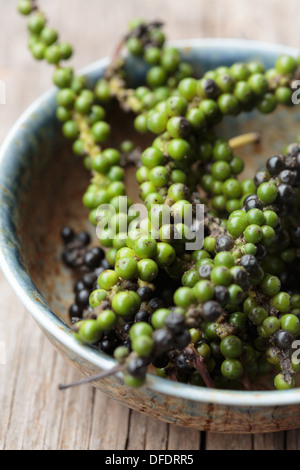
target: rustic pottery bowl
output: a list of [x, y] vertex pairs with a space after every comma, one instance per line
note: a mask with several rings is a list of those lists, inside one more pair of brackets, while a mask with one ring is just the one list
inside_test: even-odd
[[[72, 280], [69, 271], [64, 268], [60, 261], [61, 249], [60, 228], [67, 223], [77, 229], [88, 229], [87, 214], [80, 201], [89, 177], [80, 160], [72, 155], [71, 147], [61, 135], [59, 124], [55, 118], [56, 90], [52, 89], [35, 102], [16, 123], [3, 144], [0, 155], [0, 264], [10, 284], [52, 343], [67, 361], [79, 369], [84, 375], [91, 375], [115, 366], [114, 360], [97, 350], [78, 344], [73, 338], [67, 323], [67, 308], [72, 298]], [[94, 383], [97, 388], [130, 407], [165, 421], [202, 430], [237, 433], [269, 432], [300, 427], [300, 388], [287, 391], [261, 390], [255, 392], [215, 390], [176, 383], [149, 375], [147, 385], [139, 390], [131, 390], [124, 386], [121, 375], [110, 377]], [[269, 68], [281, 53], [297, 54], [295, 49], [251, 41], [220, 39], [202, 39], [177, 42], [184, 57], [196, 65], [198, 72], [239, 61], [260, 60]], [[250, 176], [260, 164], [260, 155], [265, 157], [279, 151], [299, 133], [298, 125], [300, 118], [298, 106], [293, 109], [280, 109], [270, 116], [260, 116], [255, 113], [243, 115], [237, 119], [227, 119], [221, 130], [229, 137], [250, 130], [263, 130], [261, 148], [249, 147], [243, 151], [249, 156], [253, 152], [258, 158], [248, 158], [247, 167]], [[92, 85], [102, 74], [108, 62], [106, 58], [83, 70]], [[146, 71], [139, 62], [129, 62], [128, 68], [132, 81], [138, 83]]]

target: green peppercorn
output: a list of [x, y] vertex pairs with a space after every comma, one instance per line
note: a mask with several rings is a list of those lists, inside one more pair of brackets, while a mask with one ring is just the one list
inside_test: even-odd
[[178, 89], [180, 93], [183, 97], [189, 101], [190, 101], [196, 96], [197, 90], [197, 80], [193, 78], [183, 78], [185, 79], [181, 80], [178, 86]]
[[275, 66], [277, 71], [282, 74], [285, 75], [293, 74], [297, 66], [296, 61], [293, 57], [286, 55], [281, 55], [277, 60]]
[[128, 374], [124, 374], [124, 381], [125, 385], [131, 388], [138, 388], [142, 386], [145, 382], [145, 378], [136, 378]]
[[22, 15], [27, 16], [31, 14], [32, 10], [32, 5], [33, 7], [31, 0], [19, 0], [18, 3], [18, 10]]
[[166, 318], [170, 315], [170, 310], [166, 309], [160, 309], [155, 312], [154, 313], [151, 318], [151, 322], [153, 326], [156, 330], [160, 329], [164, 327]]
[[272, 113], [275, 109], [277, 105], [277, 101], [275, 95], [271, 93], [265, 93], [257, 103], [257, 107], [260, 112], [264, 114], [268, 114]]
[[105, 142], [109, 138], [111, 130], [110, 125], [105, 122], [96, 122], [92, 127], [92, 134], [96, 142], [101, 143]]
[[54, 45], [47, 47], [45, 51], [44, 56], [47, 62], [51, 64], [59, 64], [61, 57], [60, 47], [57, 45]]
[[99, 316], [97, 318], [97, 322], [100, 326], [100, 328], [104, 331], [109, 331], [115, 326], [117, 319], [117, 317], [113, 311], [109, 310], [104, 310], [106, 311], [101, 312]]
[[83, 321], [80, 327], [78, 334], [82, 342], [89, 344], [93, 344], [99, 341], [103, 335], [103, 331], [101, 327], [96, 320], [85, 320], [87, 321]]
[[195, 300], [195, 297], [193, 292], [191, 288], [186, 287], [182, 287], [178, 289], [177, 290], [174, 295], [174, 301], [177, 306], [182, 307], [187, 307], [192, 304]]
[[260, 285], [260, 287], [263, 293], [271, 297], [279, 293], [281, 287], [281, 283], [279, 279], [275, 276], [270, 275], [266, 275]]
[[224, 181], [226, 180], [230, 177], [231, 171], [230, 165], [227, 162], [223, 161], [218, 161], [214, 163], [212, 167], [212, 176], [216, 179], [220, 181]]
[[241, 363], [241, 362], [236, 359], [227, 359], [222, 363], [221, 368], [221, 372], [223, 376], [230, 380], [234, 380], [239, 378], [242, 375], [243, 371], [243, 367]]
[[218, 266], [213, 269], [211, 273], [211, 279], [214, 284], [218, 285], [229, 286], [233, 279], [233, 277], [230, 271], [227, 267], [223, 266]]
[[285, 390], [293, 388], [295, 386], [295, 382], [293, 376], [290, 383], [286, 381], [284, 376], [283, 373], [277, 374], [274, 380], [274, 385], [277, 390]]
[[255, 94], [260, 96], [267, 92], [268, 90], [268, 83], [264, 75], [260, 73], [254, 73], [254, 74], [250, 76], [248, 80], [248, 84], [250, 85], [251, 89]]
[[262, 324], [263, 327], [267, 334], [270, 336], [280, 329], [280, 323], [279, 319], [274, 316], [266, 317]]
[[[39, 12], [31, 16], [28, 23], [28, 27], [30, 32], [34, 34], [39, 34], [45, 26], [46, 20], [43, 14]], [[23, 11], [26, 11], [27, 14], [30, 14], [28, 6], [28, 4], [26, 9], [24, 2], [23, 5], [19, 3], [20, 6]]]
[[140, 305], [140, 301], [137, 295], [133, 292], [120, 292], [113, 297], [112, 303], [112, 307], [114, 312], [118, 315], [125, 318], [134, 315], [137, 311]]
[[242, 352], [242, 343], [240, 339], [236, 336], [232, 335], [230, 336], [225, 337], [227, 338], [222, 339], [220, 346], [221, 353], [222, 353], [224, 357], [231, 359], [235, 359], [241, 356]]
[[245, 212], [241, 213], [242, 214], [234, 215], [236, 214], [234, 211], [226, 225], [228, 231], [232, 236], [236, 238], [238, 237], [244, 232], [248, 225]]
[[276, 199], [278, 194], [278, 190], [276, 185], [275, 184], [271, 182], [266, 182], [268, 183], [262, 183], [258, 188], [257, 193], [262, 202], [266, 204], [272, 204]]

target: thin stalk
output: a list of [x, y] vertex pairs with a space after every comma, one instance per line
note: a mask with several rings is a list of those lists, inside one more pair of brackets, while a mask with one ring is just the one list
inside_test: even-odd
[[193, 354], [194, 360], [194, 366], [201, 376], [206, 386], [210, 388], [215, 388], [215, 385], [210, 375], [206, 366], [204, 358], [199, 355], [196, 350], [192, 347], [190, 347], [191, 353]]
[[70, 388], [74, 388], [81, 385], [90, 384], [90, 383], [101, 379], [106, 378], [119, 372], [123, 370], [124, 366], [123, 364], [120, 364], [107, 371], [105, 371], [95, 375], [70, 384], [64, 385], [61, 384], [58, 386], [59, 390], [65, 390]]

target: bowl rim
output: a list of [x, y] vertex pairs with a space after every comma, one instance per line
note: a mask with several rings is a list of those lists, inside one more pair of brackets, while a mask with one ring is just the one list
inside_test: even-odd
[[[106, 371], [115, 365], [116, 361], [103, 353], [92, 349], [88, 346], [79, 344], [73, 337], [69, 329], [51, 310], [30, 279], [29, 273], [21, 272], [17, 268], [17, 256], [7, 256], [7, 242], [3, 234], [5, 227], [4, 221], [0, 217], [0, 267], [13, 290], [42, 329], [74, 354], [89, 362], [94, 366]], [[300, 403], [300, 388], [282, 391], [242, 391], [218, 390], [178, 383], [148, 374], [145, 387], [155, 394], [162, 394], [195, 402], [244, 407], [264, 407], [290, 405]], [[182, 49], [197, 48], [204, 48], [214, 50], [246, 49], [249, 53], [256, 52], [298, 55], [298, 49], [266, 42], [243, 39], [215, 38], [192, 39], [171, 41], [170, 44], [175, 45]], [[0, 172], [3, 171], [3, 164], [8, 150], [14, 143], [17, 133], [31, 116], [37, 113], [42, 105], [54, 98], [57, 89], [52, 87], [31, 104], [19, 118], [6, 136], [0, 149]], [[110, 58], [106, 57], [91, 64], [82, 69], [79, 73], [88, 75], [104, 69], [109, 63]], [[0, 186], [0, 208], [3, 201], [3, 192]], [[118, 376], [123, 377], [119, 372]]]

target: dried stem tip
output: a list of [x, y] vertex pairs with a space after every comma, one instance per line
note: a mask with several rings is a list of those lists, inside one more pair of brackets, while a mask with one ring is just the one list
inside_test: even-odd
[[120, 364], [107, 371], [102, 372], [98, 374], [76, 382], [69, 384], [65, 385], [61, 385], [61, 384], [58, 386], [59, 390], [65, 390], [71, 388], [72, 388], [86, 384], [90, 384], [90, 383], [110, 376], [116, 374], [116, 373], [121, 371], [124, 369], [124, 365]]
[[261, 136], [260, 133], [256, 132], [250, 132], [252, 133], [248, 133], [237, 136], [229, 140], [229, 144], [233, 149], [241, 147], [248, 144], [259, 144], [261, 140]]

